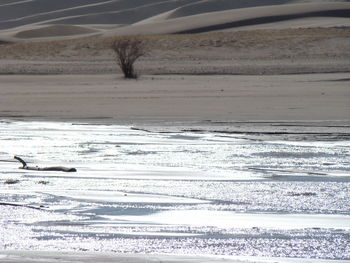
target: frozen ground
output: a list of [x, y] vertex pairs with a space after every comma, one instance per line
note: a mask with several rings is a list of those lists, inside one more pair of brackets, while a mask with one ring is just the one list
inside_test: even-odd
[[[0, 130], [0, 250], [69, 251], [187, 255], [206, 255], [325, 259], [350, 260], [350, 143], [348, 126], [311, 123], [312, 127], [302, 124], [281, 123], [272, 125], [226, 124], [226, 129], [214, 124], [186, 128], [172, 125], [140, 127], [134, 128], [129, 125], [117, 125], [47, 122], [1, 121]], [[43, 166], [62, 165], [77, 168], [78, 172], [72, 173], [21, 170], [19, 162], [13, 162], [13, 155], [18, 155], [33, 165]], [[9, 179], [18, 180], [15, 184], [4, 183]]]

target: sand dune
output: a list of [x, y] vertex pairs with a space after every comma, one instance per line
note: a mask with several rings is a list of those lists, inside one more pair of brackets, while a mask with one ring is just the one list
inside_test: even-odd
[[350, 22], [349, 18], [333, 17], [321, 17], [315, 16], [313, 17], [304, 17], [285, 20], [278, 21], [274, 21], [269, 23], [264, 23], [252, 25], [247, 24], [246, 26], [242, 26], [235, 28], [229, 28], [223, 31], [246, 30], [259, 30], [272, 29], [276, 30], [292, 28], [323, 28], [350, 27], [349, 21]]
[[144, 5], [137, 7], [124, 9], [120, 10], [114, 5], [109, 5], [108, 10], [118, 10], [116, 11], [100, 12], [90, 13], [83, 15], [71, 17], [64, 17], [49, 21], [51, 22], [69, 24], [84, 24], [88, 23], [117, 24], [125, 24], [129, 25], [147, 18], [176, 8], [191, 1], [192, 0], [180, 0], [176, 1], [172, 0], [173, 1], [168, 1], [152, 3], [148, 3]]
[[[78, 0], [74, 1], [66, 0], [59, 1], [37, 0], [28, 1], [4, 2], [0, 5], [0, 39], [9, 38], [13, 41], [27, 39], [70, 36], [103, 32], [106, 36], [137, 34], [191, 33], [197, 33], [218, 30], [223, 30], [242, 27], [253, 26], [290, 21], [298, 19], [298, 26], [307, 27], [309, 20], [302, 22], [302, 18], [311, 18], [316, 17], [324, 19], [332, 18], [331, 26], [350, 26], [350, 1], [280, 0], [266, 0], [262, 1], [252, 0], [239, 0], [235, 1], [229, 0], [137, 0], [133, 1], [123, 0]], [[99, 30], [90, 26], [91, 24], [106, 25], [100, 26]], [[316, 23], [309, 26], [320, 26], [327, 25], [327, 23]], [[85, 25], [77, 29], [76, 25]], [[340, 22], [335, 21], [338, 17]], [[121, 29], [120, 25], [125, 25]]]
[[147, 23], [132, 25], [107, 32], [106, 35], [146, 34], [184, 33], [198, 33], [221, 30], [232, 28], [236, 28], [244, 26], [262, 24], [283, 21], [300, 18], [319, 17], [345, 17], [349, 19], [350, 26], [350, 3], [324, 3], [322, 4], [309, 3], [305, 4], [300, 4], [258, 7], [221, 11], [177, 18], [173, 19], [169, 19], [169, 12], [166, 17]]
[[24, 30], [16, 34], [15, 37], [22, 38], [31, 38], [42, 37], [63, 36], [73, 35], [90, 34], [98, 31], [93, 29], [80, 26], [68, 25], [52, 25], [50, 26], [46, 26], [35, 29], [28, 30]]
[[140, 0], [132, 1], [122, 0], [118, 1], [114, 0], [108, 0], [102, 1], [91, 0], [83, 2], [77, 1], [64, 1], [54, 4], [50, 1], [34, 0], [34, 3], [21, 3], [17, 5], [7, 6], [0, 8], [0, 17], [2, 17], [2, 21], [0, 21], [0, 28], [4, 29], [36, 23], [47, 23], [74, 24], [78, 23], [87, 24], [96, 23], [113, 24], [117, 23], [130, 24], [149, 17], [161, 12], [168, 11], [183, 5], [193, 2], [193, 0], [179, 0], [181, 1], [171, 0], [167, 1], [161, 0]]
[[222, 11], [232, 9], [236, 9], [252, 7], [261, 6], [277, 5], [290, 3], [295, 1], [291, 0], [266, 0], [262, 1], [250, 0], [240, 0], [236, 1], [228, 0], [202, 0], [181, 7], [173, 11], [169, 18], [177, 18], [187, 16], [213, 12], [218, 11]]

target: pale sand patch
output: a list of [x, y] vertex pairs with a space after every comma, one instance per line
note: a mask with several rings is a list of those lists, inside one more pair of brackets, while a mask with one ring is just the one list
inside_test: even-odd
[[78, 119], [96, 119], [107, 118], [114, 121], [143, 121], [232, 120], [348, 120], [350, 115], [350, 104], [349, 73], [336, 73], [332, 74], [312, 74], [261, 76], [183, 76], [179, 75], [151, 76], [143, 76], [138, 80], [125, 80], [119, 76], [112, 75], [0, 75], [0, 115], [4, 118], [16, 117], [65, 120]]

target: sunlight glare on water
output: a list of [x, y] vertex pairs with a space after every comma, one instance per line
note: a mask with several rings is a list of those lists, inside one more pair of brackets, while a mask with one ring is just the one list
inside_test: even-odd
[[[154, 132], [122, 125], [87, 124], [77, 123], [2, 121], [0, 132], [0, 249], [105, 251], [123, 253], [156, 253], [315, 258], [349, 260], [350, 256], [350, 141], [344, 140], [323, 141], [315, 139], [301, 140], [250, 138], [241, 134], [230, 135], [217, 132], [202, 132], [177, 130], [161, 132], [161, 125]], [[78, 168], [76, 174], [51, 171], [34, 171], [19, 169], [20, 163], [13, 159], [14, 154], [20, 156], [31, 166], [54, 166], [59, 165]]]

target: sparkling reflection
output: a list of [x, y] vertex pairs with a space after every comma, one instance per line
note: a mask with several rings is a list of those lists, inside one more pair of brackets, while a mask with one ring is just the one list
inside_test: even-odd
[[[42, 122], [9, 122], [0, 122], [0, 232], [0, 249], [102, 251], [123, 253], [155, 253], [287, 257], [337, 259], [350, 260], [350, 165], [350, 140], [319, 140], [317, 135], [306, 140], [247, 137], [242, 134], [231, 135], [213, 132], [173, 130], [164, 132], [161, 127], [154, 127], [153, 131], [118, 125], [102, 125]], [[31, 171], [18, 169], [19, 163], [13, 162], [13, 155], [19, 155], [32, 164], [42, 166], [64, 165], [78, 168], [78, 173]], [[18, 180], [15, 184], [4, 183], [9, 179]]]

